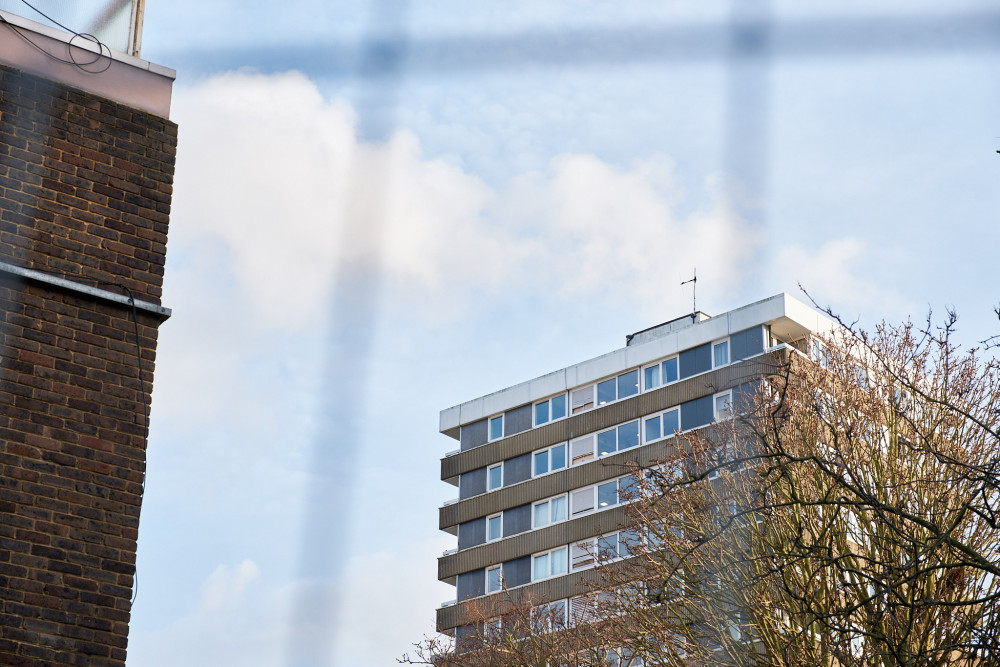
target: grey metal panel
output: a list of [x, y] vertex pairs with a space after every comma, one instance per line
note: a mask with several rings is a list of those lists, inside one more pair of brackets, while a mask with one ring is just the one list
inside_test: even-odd
[[459, 524], [458, 529], [458, 546], [459, 550], [466, 549], [486, 543], [486, 518], [482, 517]]
[[765, 349], [764, 345], [763, 326], [756, 326], [730, 335], [730, 353], [732, 362], [744, 359], [760, 353]]
[[532, 427], [532, 405], [531, 403], [507, 411], [504, 415], [504, 435], [505, 437], [526, 431]]
[[487, 489], [487, 468], [483, 467], [460, 475], [459, 488], [459, 498], [463, 500], [473, 496], [485, 493]]
[[515, 587], [530, 583], [531, 579], [531, 556], [524, 557], [504, 562], [502, 571], [505, 585], [509, 588]]
[[713, 401], [713, 397], [709, 395], [681, 404], [680, 408], [681, 414], [681, 429], [688, 430], [706, 425], [713, 422], [714, 418]]
[[711, 348], [711, 344], [706, 344], [683, 351], [679, 355], [679, 376], [681, 380], [707, 371], [712, 368]]
[[458, 503], [453, 503], [439, 508], [439, 530], [445, 531], [459, 524], [460, 506]]
[[466, 551], [461, 551], [439, 559], [438, 575], [440, 579], [448, 579], [461, 572], [476, 569], [526, 556], [620, 529], [626, 525], [626, 510], [623, 505], [613, 508], [597, 512], [541, 529], [522, 533], [512, 538], [488, 543]]
[[531, 530], [531, 504], [526, 504], [503, 511], [503, 536], [508, 537]]
[[504, 463], [504, 468], [503, 487], [511, 486], [531, 478], [531, 454], [527, 453], [520, 456], [505, 460]]
[[488, 440], [488, 419], [484, 419], [462, 426], [460, 430], [460, 449], [463, 451], [485, 444]]
[[[584, 594], [590, 591], [601, 582], [602, 569], [593, 568], [561, 577], [519, 587], [484, 599], [489, 601], [490, 609], [495, 611], [498, 615], [509, 609], [511, 605], [531, 604], [535, 605]], [[471, 623], [475, 614], [481, 613], [482, 603], [477, 601], [473, 603], [462, 603], [437, 609], [436, 627], [438, 632], [449, 632], [456, 628]]]
[[477, 597], [481, 597], [485, 592], [485, 569], [479, 569], [479, 570], [463, 573], [457, 576], [457, 600], [462, 601]]

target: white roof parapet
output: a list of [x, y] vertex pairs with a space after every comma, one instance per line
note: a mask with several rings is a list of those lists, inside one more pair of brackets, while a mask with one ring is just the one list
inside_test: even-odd
[[173, 70], [106, 47], [102, 50], [96, 43], [5, 11], [0, 12], [0, 63], [146, 111], [165, 118], [169, 117], [172, 88], [177, 73]]
[[439, 432], [454, 434], [460, 426], [506, 410], [602, 379], [621, 371], [648, 363], [761, 324], [771, 324], [773, 332], [781, 337], [794, 340], [812, 332], [829, 331], [834, 323], [824, 314], [786, 293], [782, 293], [715, 316], [665, 332], [638, 342], [633, 338], [627, 346], [554, 372], [512, 386], [440, 411]]

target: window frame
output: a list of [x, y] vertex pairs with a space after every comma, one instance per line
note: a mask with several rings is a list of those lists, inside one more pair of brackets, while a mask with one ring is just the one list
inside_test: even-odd
[[[660, 388], [675, 383], [679, 381], [679, 355], [675, 354], [648, 365], [641, 367], [641, 380], [642, 384], [641, 391], [645, 392]], [[647, 371], [656, 368], [657, 384], [650, 386], [646, 381]], [[665, 366], [669, 362], [673, 362], [674, 372], [675, 379], [669, 381], [666, 379]]]
[[[503, 488], [503, 462], [494, 464], [487, 467], [487, 492], [491, 492]], [[500, 477], [499, 484], [495, 487], [491, 485], [491, 478], [492, 480], [491, 472], [497, 469], [500, 469]]]
[[[675, 433], [666, 434], [662, 421], [663, 416], [672, 413], [676, 413], [677, 428], [676, 433], [681, 433], [682, 431], [680, 406], [678, 405], [673, 407], [651, 415], [644, 416], [641, 420], [642, 424], [641, 441], [643, 445], [674, 437]], [[655, 419], [659, 423], [660, 435], [651, 439], [648, 436], [648, 431], [647, 422]]]
[[[531, 517], [531, 530], [542, 528], [566, 521], [569, 517], [569, 493], [563, 493], [554, 496], [536, 501], [532, 502]], [[543, 504], [548, 505], [549, 522], [537, 526], [535, 520], [536, 514], [536, 507]], [[562, 519], [552, 519], [552, 502], [560, 499], [565, 499], [565, 513]]]
[[[727, 366], [732, 363], [731, 356], [730, 337], [727, 337], [713, 341], [711, 345], [712, 357], [712, 370]], [[717, 348], [722, 346], [725, 346], [725, 353], [726, 359], [724, 363], [717, 363]]]
[[[548, 580], [559, 576], [563, 576], [569, 573], [569, 547], [566, 545], [561, 545], [554, 548], [532, 554], [531, 559], [531, 583]], [[549, 573], [536, 579], [536, 558], [547, 557], [546, 566]], [[565, 559], [564, 568], [562, 572], [553, 573], [553, 564], [556, 560], [552, 557], [559, 551], [563, 552], [563, 558]]]
[[[730, 419], [734, 416], [732, 402], [732, 388], [727, 390], [713, 394], [713, 422], [718, 423]], [[728, 400], [724, 416], [718, 407], [718, 400], [724, 398]]]
[[[487, 442], [494, 442], [503, 438], [504, 436], [504, 430], [505, 422], [503, 413], [491, 416], [487, 420], [487, 434], [488, 438]], [[493, 432], [493, 425], [496, 420], [499, 420], [500, 428], [500, 434], [494, 437]]]
[[[486, 516], [486, 543], [495, 542], [503, 539], [503, 512], [493, 514]], [[496, 537], [491, 537], [491, 524], [494, 519], [499, 519], [499, 531]]]
[[[557, 471], [564, 470], [569, 467], [569, 442], [561, 442], [542, 449], [536, 450], [531, 453], [531, 479], [541, 477]], [[564, 447], [564, 463], [558, 468], [553, 468], [552, 461], [552, 451], [560, 447]], [[544, 453], [547, 457], [547, 468], [546, 472], [540, 473], [536, 473], [535, 457]]]
[[[571, 416], [592, 410], [596, 407], [596, 383], [592, 383], [588, 385], [584, 385], [568, 391], [567, 394], [569, 396], [568, 403], [568, 416]], [[582, 403], [578, 411], [574, 406], [574, 395], [589, 388], [590, 394], [589, 401]]]
[[[534, 402], [532, 406], [532, 422], [533, 428], [564, 419], [569, 416], [570, 403], [569, 392], [564, 392], [539, 401]], [[564, 414], [560, 417], [552, 417], [552, 401], [562, 397], [564, 400], [563, 410]], [[537, 415], [538, 407], [546, 403], [546, 410], [548, 417], [543, 421], [537, 421]]]
[[[485, 586], [484, 586], [487, 595], [499, 592], [503, 590], [503, 570], [502, 563], [492, 566], [488, 566], [485, 571]], [[497, 588], [491, 589], [491, 572], [497, 572]]]

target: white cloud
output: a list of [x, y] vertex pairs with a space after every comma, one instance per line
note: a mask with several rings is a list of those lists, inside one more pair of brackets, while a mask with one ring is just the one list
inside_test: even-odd
[[545, 172], [522, 175], [503, 191], [494, 190], [453, 164], [423, 157], [417, 138], [402, 130], [383, 145], [358, 141], [353, 113], [341, 102], [325, 102], [308, 79], [296, 73], [268, 76], [236, 72], [213, 78], [178, 93], [174, 112], [182, 129], [172, 233], [198, 245], [220, 245], [215, 261], [231, 263], [240, 287], [249, 295], [259, 316], [272, 326], [299, 328], [317, 322], [314, 313], [326, 297], [338, 259], [379, 267], [389, 289], [402, 289], [408, 303], [418, 302], [440, 316], [483, 293], [516, 294], [519, 289], [561, 298], [633, 302], [658, 317], [683, 306], [678, 282], [696, 266], [721, 292], [737, 284], [760, 244], [756, 232], [721, 205], [679, 217], [675, 209], [681, 192], [670, 161], [660, 155], [623, 169], [586, 155], [563, 155], [553, 160]]
[[[316, 665], [335, 664], [366, 665], [390, 665], [433, 627], [434, 611], [449, 587], [436, 581], [436, 564], [433, 556], [450, 542], [442, 536], [416, 543], [403, 545], [395, 552], [357, 553], [348, 561], [341, 576], [335, 581], [300, 580], [284, 584], [264, 577], [251, 559], [234, 566], [220, 566], [205, 580], [201, 602], [182, 617], [159, 629], [131, 633], [128, 664], [143, 667], [183, 665], [240, 665], [244, 667], [269, 666], [281, 664]], [[340, 609], [336, 619], [330, 618], [320, 609], [333, 601]], [[309, 622], [323, 617], [336, 622], [332, 627]], [[305, 606], [290, 613], [296, 603]]]
[[873, 272], [864, 270], [863, 263], [872, 261], [864, 241], [855, 237], [846, 237], [830, 240], [815, 249], [809, 249], [797, 244], [791, 244], [781, 247], [778, 251], [771, 269], [778, 283], [788, 285], [800, 285], [823, 306], [829, 305], [835, 309], [848, 309], [843, 315], [851, 320], [853, 312], [864, 311], [880, 313], [882, 317], [904, 316], [912, 307], [896, 289], [859, 277]]
[[257, 565], [251, 559], [247, 559], [232, 567], [220, 564], [203, 585], [202, 596], [202, 607], [207, 610], [216, 610], [235, 606], [239, 601], [244, 591], [248, 585], [259, 577], [260, 571]]

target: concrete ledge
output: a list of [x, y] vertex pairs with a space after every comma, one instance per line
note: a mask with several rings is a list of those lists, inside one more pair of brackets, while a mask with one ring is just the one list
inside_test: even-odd
[[[120, 52], [106, 50], [101, 54], [94, 43], [78, 38], [70, 42], [73, 36], [8, 12], [0, 11], [0, 62], [20, 70], [93, 93], [165, 118], [169, 117], [173, 81], [176, 76], [175, 71]], [[77, 66], [72, 62], [87, 63], [95, 60], [95, 56], [100, 58], [91, 65]]]
[[[87, 285], [80, 284], [67, 279], [51, 275], [40, 271], [16, 266], [0, 261], [0, 274], [15, 275], [23, 279], [48, 285], [91, 297], [119, 304], [131, 308], [134, 301], [123, 293], [118, 293]], [[135, 298], [134, 303], [137, 310], [153, 315], [162, 321], [170, 317], [172, 313], [171, 309]]]

